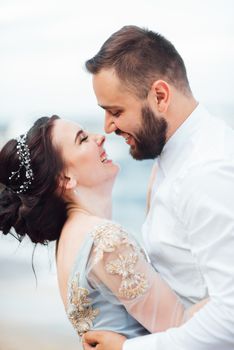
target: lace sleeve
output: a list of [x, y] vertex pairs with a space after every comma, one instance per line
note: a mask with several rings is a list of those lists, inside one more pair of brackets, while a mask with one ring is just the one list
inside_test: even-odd
[[121, 226], [111, 222], [98, 227], [93, 233], [94, 244], [90, 256], [88, 265], [87, 276], [91, 285], [96, 288], [103, 294], [106, 299], [110, 300], [112, 294], [121, 304], [125, 306], [126, 310], [146, 328], [151, 332], [157, 332], [165, 330], [169, 328], [178, 326], [184, 322], [185, 316], [185, 310], [178, 297], [160, 277], [147, 260], [143, 251], [136, 242]]

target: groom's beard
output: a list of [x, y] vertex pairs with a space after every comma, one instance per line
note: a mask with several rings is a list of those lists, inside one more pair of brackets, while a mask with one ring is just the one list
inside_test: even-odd
[[168, 126], [167, 121], [162, 117], [157, 117], [149, 106], [144, 106], [141, 111], [142, 119], [142, 127], [136, 135], [135, 142], [135, 146], [130, 148], [130, 153], [134, 159], [138, 160], [149, 159], [154, 159], [160, 155], [166, 142], [166, 134]]

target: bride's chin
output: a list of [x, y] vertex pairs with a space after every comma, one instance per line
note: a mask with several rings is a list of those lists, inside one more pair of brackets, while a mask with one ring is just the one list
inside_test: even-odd
[[112, 183], [114, 186], [117, 177], [120, 171], [120, 166], [116, 164], [114, 164], [113, 171], [111, 175], [110, 174], [109, 179]]
[[115, 170], [115, 177], [118, 175], [121, 169], [119, 164], [114, 163], [113, 166], [114, 164]]

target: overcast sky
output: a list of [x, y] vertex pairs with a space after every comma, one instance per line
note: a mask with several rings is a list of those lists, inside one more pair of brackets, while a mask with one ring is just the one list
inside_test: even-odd
[[85, 60], [93, 56], [110, 34], [119, 29], [124, 25], [131, 24], [147, 27], [162, 34], [172, 41], [184, 59], [187, 67], [188, 74], [195, 96], [201, 101], [210, 105], [233, 106], [234, 56], [234, 0], [198, 0], [194, 1], [184, 0], [165, 0], [161, 1], [153, 0], [120, 0], [116, 1], [106, 0], [93, 1], [65, 0], [26, 0], [0, 0], [0, 119], [29, 119], [44, 115], [58, 114], [66, 117], [89, 118], [96, 118], [103, 113], [96, 105], [95, 97], [92, 90], [91, 77], [84, 69]]

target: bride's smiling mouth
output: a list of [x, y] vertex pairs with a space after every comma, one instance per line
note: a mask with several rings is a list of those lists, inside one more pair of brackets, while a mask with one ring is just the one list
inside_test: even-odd
[[107, 155], [105, 150], [101, 153], [100, 158], [101, 162], [104, 163], [108, 163], [113, 161], [110, 159], [108, 159], [108, 155]]

